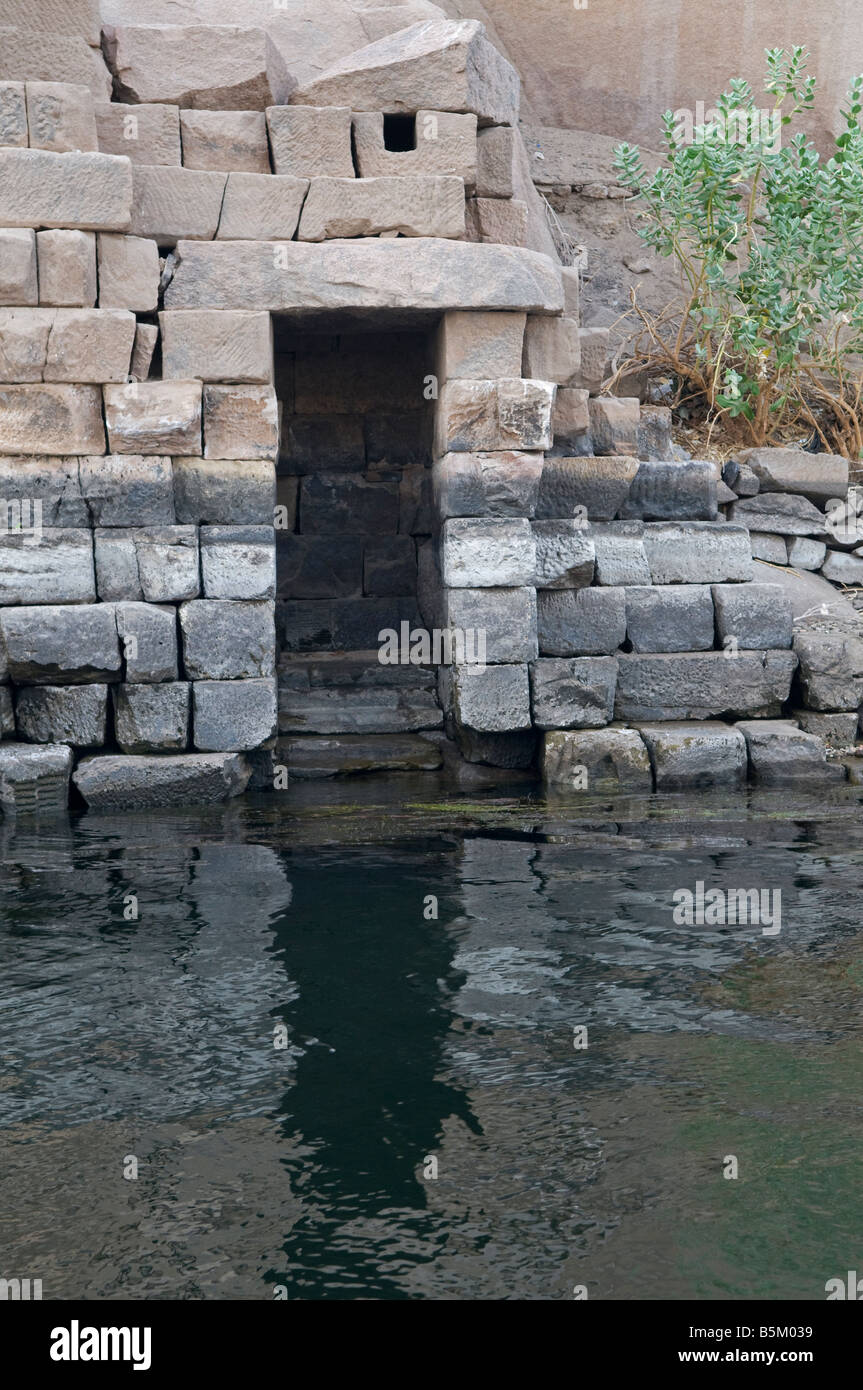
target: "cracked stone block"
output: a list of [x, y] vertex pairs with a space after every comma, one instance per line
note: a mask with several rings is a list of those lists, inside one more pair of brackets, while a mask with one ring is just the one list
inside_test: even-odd
[[[228, 460], [174, 457], [173, 462], [174, 494], [177, 522], [184, 524], [229, 525], [272, 525], [276, 500], [275, 464], [268, 460]], [[294, 522], [289, 518], [291, 530]]]
[[270, 166], [266, 119], [264, 111], [207, 111], [183, 110], [180, 115], [183, 166], [191, 169], [270, 174]]
[[[528, 378], [555, 382], [560, 386], [569, 386], [579, 367], [580, 359], [579, 328], [575, 321], [566, 317], [530, 315], [527, 319], [524, 337], [523, 364], [523, 375]], [[616, 449], [603, 452], [634, 452], [634, 448], [627, 451]]]
[[443, 176], [354, 178], [317, 177], [311, 180], [299, 220], [299, 241], [318, 242], [328, 239], [375, 236], [383, 232], [393, 232], [405, 237], [459, 238], [464, 232], [464, 186], [460, 178]]
[[290, 176], [253, 173], [229, 173], [227, 181], [222, 209], [216, 236], [218, 240], [290, 240], [296, 231], [309, 187], [308, 181]]
[[746, 784], [748, 769], [747, 745], [740, 728], [716, 721], [687, 721], [679, 722], [638, 724], [638, 730], [648, 750], [653, 770], [657, 791], [696, 790], [717, 787], [739, 787]]
[[531, 524], [536, 550], [536, 567], [534, 581], [538, 589], [578, 589], [590, 584], [593, 580], [595, 561], [595, 546], [587, 528], [575, 520], [535, 521]]
[[[276, 459], [278, 455], [279, 435], [278, 402], [273, 387], [260, 385], [217, 385], [205, 384], [203, 389], [204, 457], [220, 459]], [[173, 452], [194, 454], [199, 450], [173, 450]]]
[[62, 743], [78, 748], [102, 746], [106, 739], [108, 686], [103, 684], [76, 686], [32, 686], [19, 689], [16, 698], [16, 716], [19, 735], [27, 741], [43, 744]]
[[122, 663], [113, 604], [90, 604], [75, 606], [17, 607], [0, 609], [0, 632], [6, 652], [10, 678], [18, 685], [57, 685], [111, 682], [119, 679]]
[[277, 691], [275, 678], [221, 681], [195, 681], [193, 685], [193, 735], [195, 748], [208, 751], [247, 751], [255, 748], [277, 733]]
[[72, 767], [72, 751], [68, 746], [60, 744], [34, 745], [25, 743], [7, 742], [0, 744], [0, 804], [6, 816], [25, 815], [57, 815], [65, 813], [68, 805], [69, 783]]
[[741, 651], [730, 660], [723, 651], [659, 654], [620, 654], [615, 714], [617, 719], [650, 720], [714, 719], [719, 716], [770, 718], [778, 716], [788, 696], [797, 658], [792, 652], [784, 650], [764, 652]]
[[432, 488], [435, 513], [441, 519], [463, 516], [506, 516], [531, 519], [536, 511], [543, 464], [542, 455], [505, 451], [491, 454], [457, 453], [447, 454], [435, 461], [432, 471]]
[[38, 302], [38, 287], [36, 234], [32, 229], [1, 227], [0, 232], [0, 304], [11, 306], [35, 306]]
[[717, 515], [717, 480], [713, 465], [707, 461], [692, 460], [685, 462], [641, 462], [626, 499], [620, 510], [621, 518], [649, 520], [714, 520]]
[[277, 175], [289, 175], [306, 179], [320, 177], [353, 178], [354, 170], [351, 149], [351, 109], [346, 107], [275, 106], [267, 108], [266, 114], [274, 170]]
[[115, 95], [133, 102], [154, 102], [175, 104], [184, 109], [220, 111], [264, 111], [268, 105], [286, 103], [295, 84], [278, 50], [263, 28], [206, 24], [164, 25], [103, 25], [103, 47], [115, 80]]
[[62, 153], [78, 151], [99, 151], [94, 111], [94, 99], [89, 87], [70, 83], [28, 81], [25, 86], [30, 147]]
[[703, 522], [661, 523], [647, 523], [644, 528], [644, 545], [653, 584], [696, 583], [724, 583], [730, 581], [747, 581], [753, 578], [752, 556], [748, 532], [743, 526]]
[[443, 315], [438, 330], [436, 346], [436, 374], [440, 383], [456, 378], [488, 381], [497, 378], [519, 378], [521, 371], [526, 314], [469, 311], [452, 311]]
[[785, 592], [779, 585], [756, 583], [743, 584], [717, 584], [712, 586], [716, 618], [716, 629], [720, 644], [725, 646], [729, 638], [734, 638], [741, 649], [779, 649], [792, 646], [793, 615], [790, 602]]
[[177, 613], [173, 606], [133, 602], [117, 602], [115, 606], [117, 629], [125, 660], [125, 680], [127, 684], [150, 684], [178, 681], [178, 663]]
[[273, 377], [273, 342], [271, 316], [261, 312], [189, 310], [162, 311], [159, 316], [162, 338], [163, 378], [197, 379], [207, 382], [269, 384]]
[[474, 655], [482, 654], [478, 642], [484, 643], [485, 660], [490, 663], [517, 664], [534, 660], [538, 654], [537, 631], [537, 598], [535, 590], [529, 587], [492, 589], [450, 589], [445, 592], [445, 626], [463, 633], [462, 641], [468, 642], [467, 633], [473, 633]]
[[140, 313], [153, 313], [158, 306], [160, 271], [158, 248], [155, 241], [143, 237], [101, 233], [98, 237], [99, 308], [127, 309]]
[[625, 589], [612, 587], [586, 587], [566, 590], [538, 590], [537, 599], [539, 652], [544, 656], [571, 656], [612, 655], [622, 645], [626, 636]]
[[554, 658], [543, 657], [531, 663], [530, 670], [533, 722], [540, 729], [598, 728], [609, 724], [613, 716], [614, 697], [618, 662], [610, 657]]
[[417, 111], [415, 119], [414, 142], [412, 149], [397, 151], [386, 149], [384, 137], [384, 114], [381, 110], [353, 113], [353, 135], [360, 178], [384, 176], [455, 175], [462, 179], [466, 186], [474, 186], [477, 173], [477, 116], [434, 111]]
[[481, 733], [525, 732], [531, 728], [530, 690], [527, 664], [492, 664], [482, 669], [478, 666], [465, 665], [440, 668], [440, 683], [443, 688], [443, 707], [452, 709], [457, 725]]
[[492, 518], [457, 518], [446, 521], [441, 529], [440, 540], [441, 573], [444, 586], [464, 588], [497, 588], [529, 586], [533, 584], [536, 566], [536, 546], [529, 521]]
[[237, 599], [241, 600], [274, 599], [276, 591], [276, 567], [275, 534], [272, 525], [258, 526], [203, 526], [200, 531], [201, 563], [204, 597], [212, 599]]
[[97, 454], [105, 450], [105, 436], [101, 406], [101, 392], [98, 386], [54, 384], [0, 386], [0, 454], [17, 455], [52, 455]]
[[[202, 404], [200, 381], [145, 381], [104, 387], [105, 412], [110, 451], [117, 454], [194, 456], [201, 454]], [[95, 453], [94, 448], [81, 452]]]
[[59, 308], [55, 312], [54, 322], [49, 337], [43, 379], [47, 382], [75, 382], [95, 384], [124, 382], [128, 375], [136, 326], [135, 316], [127, 310]]
[[81, 761], [74, 775], [75, 785], [91, 810], [140, 810], [164, 806], [201, 805], [219, 803], [242, 794], [249, 782], [251, 770], [245, 759], [235, 754], [198, 754], [168, 755], [114, 755], [90, 757]]
[[98, 529], [94, 532], [94, 551], [97, 593], [100, 601], [106, 603], [121, 600], [143, 601], [143, 592], [138, 567], [137, 550], [133, 532], [122, 528], [112, 530]]
[[181, 605], [179, 615], [183, 644], [183, 659], [186, 675], [193, 680], [227, 681], [270, 676], [275, 668], [274, 604], [270, 601], [258, 602], [201, 599]]
[[215, 237], [219, 223], [228, 175], [224, 173], [201, 171], [161, 165], [151, 166], [136, 164], [131, 166], [133, 195], [128, 231], [135, 236], [152, 238], [161, 245], [173, 245], [181, 239], [210, 241]]
[[822, 538], [827, 535], [825, 516], [814, 504], [802, 496], [773, 493], [760, 493], [756, 496], [744, 498], [731, 506], [728, 513], [730, 521], [741, 524], [754, 530], [790, 536], [799, 535]]
[[794, 649], [799, 662], [800, 681], [804, 704], [818, 711], [839, 711], [855, 709], [863, 702], [863, 640], [848, 632], [826, 632], [808, 631], [803, 629], [794, 634]]
[[0, 224], [9, 227], [51, 228], [64, 227], [83, 230], [125, 231], [129, 229], [132, 206], [132, 166], [124, 159], [93, 152], [59, 154], [51, 151], [28, 149], [0, 149]]
[[612, 793], [628, 793], [649, 794], [653, 789], [653, 779], [648, 751], [638, 731], [630, 728], [608, 727], [603, 729], [546, 732], [543, 739], [541, 761], [543, 780], [548, 788], [561, 792]]
[[181, 144], [178, 106], [168, 104], [130, 104], [96, 101], [95, 114], [100, 152], [127, 157], [135, 164], [172, 166], [177, 167], [181, 164]]
[[815, 734], [799, 729], [791, 720], [743, 720], [735, 726], [745, 737], [748, 751], [750, 772], [753, 781], [763, 786], [781, 787], [806, 782], [821, 784], [829, 780], [832, 772], [841, 773], [841, 769], [833, 769], [827, 764], [825, 746]]
[[55, 528], [44, 530], [41, 534], [0, 530], [0, 605], [26, 605], [92, 603], [96, 597], [92, 536], [88, 530]]
[[41, 308], [0, 308], [0, 380], [6, 383], [42, 382], [47, 358], [48, 344], [54, 322], [54, 310]]
[[21, 524], [25, 531], [37, 521], [37, 503], [41, 510], [43, 527], [90, 528], [90, 514], [80, 491], [79, 474], [79, 462], [78, 457], [0, 456], [0, 498], [4, 498], [7, 506], [17, 503], [21, 510]]
[[158, 751], [171, 752], [184, 750], [188, 743], [190, 704], [190, 686], [188, 682], [172, 682], [157, 684], [121, 684], [113, 688], [114, 724], [117, 744], [126, 754], [138, 754]]
[[[687, 652], [713, 649], [715, 636], [713, 595], [708, 585], [663, 585], [628, 586], [625, 591], [627, 634], [634, 652]], [[777, 642], [778, 647], [790, 645], [786, 642]]]
[[556, 388], [552, 382], [502, 378], [495, 380], [452, 380], [442, 385], [435, 415], [435, 455], [439, 457], [450, 452], [494, 452], [500, 450], [543, 450], [551, 446], [551, 416]]
[[643, 523], [636, 521], [620, 521], [604, 523], [593, 523], [588, 531], [593, 540], [596, 558], [595, 569], [595, 584], [606, 586], [638, 586], [650, 584], [651, 576], [645, 551]]
[[91, 308], [95, 305], [97, 289], [96, 252], [96, 233], [82, 231], [54, 229], [38, 232], [36, 236], [39, 284], [39, 297], [41, 305]]
[[579, 516], [587, 522], [611, 521], [623, 506], [639, 467], [638, 460], [633, 457], [548, 457], [544, 460], [536, 517], [550, 519]]

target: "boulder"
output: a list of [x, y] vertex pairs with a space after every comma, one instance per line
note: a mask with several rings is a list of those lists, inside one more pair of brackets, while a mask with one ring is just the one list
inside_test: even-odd
[[714, 602], [708, 585], [638, 585], [625, 588], [626, 632], [635, 653], [708, 651], [714, 647]]
[[[404, 237], [427, 237], [456, 238], [464, 233], [464, 188], [461, 179], [451, 176], [432, 176], [396, 177], [385, 176], [372, 178], [340, 178], [319, 177], [312, 179], [304, 202], [305, 184], [301, 182], [298, 197], [298, 207], [302, 204], [298, 235], [300, 241], [318, 242], [330, 239], [375, 236], [383, 232], [397, 233]], [[294, 231], [272, 229], [260, 234], [290, 237]]]
[[486, 588], [519, 587], [533, 584], [536, 565], [536, 547], [530, 524], [526, 519], [470, 518], [456, 518], [445, 521], [441, 530], [440, 543], [441, 573], [444, 585], [461, 588]]
[[579, 658], [540, 658], [530, 664], [530, 675], [533, 721], [539, 729], [599, 728], [609, 724], [613, 716], [614, 697], [618, 663], [610, 657], [583, 657]]
[[156, 684], [121, 684], [113, 688], [115, 739], [125, 754], [180, 751], [187, 747], [189, 726], [190, 686], [186, 681]]
[[19, 735], [26, 740], [37, 743], [63, 743], [79, 748], [102, 746], [106, 738], [108, 686], [103, 684], [77, 686], [32, 686], [19, 689], [16, 698], [16, 716]]
[[270, 602], [240, 602], [203, 599], [185, 603], [180, 608], [179, 615], [183, 644], [183, 663], [187, 676], [194, 681], [224, 682], [271, 676], [275, 666], [274, 604]]
[[543, 656], [570, 656], [611, 655], [622, 645], [626, 635], [625, 589], [611, 587], [588, 587], [568, 590], [538, 590], [537, 605], [539, 650]]
[[182, 163], [179, 110], [176, 105], [156, 104], [143, 105], [96, 101], [95, 114], [100, 152], [127, 157], [135, 164], [177, 166]]
[[777, 716], [788, 697], [797, 659], [791, 651], [750, 652], [742, 651], [730, 660], [724, 652], [702, 652], [659, 654], [620, 654], [615, 718], [651, 721], [661, 720], [710, 719], [720, 716], [771, 718]]
[[10, 227], [123, 231], [129, 228], [132, 211], [132, 164], [126, 159], [106, 154], [89, 152], [60, 154], [36, 149], [0, 149], [0, 224]]
[[305, 107], [277, 106], [268, 108], [266, 114], [274, 170], [277, 175], [289, 175], [305, 179], [321, 177], [354, 178], [354, 169], [351, 151], [351, 111], [349, 107]]
[[22, 607], [0, 609], [0, 630], [7, 657], [9, 674], [16, 684], [63, 685], [111, 682], [120, 678], [122, 661], [113, 605], [97, 604], [80, 606]]
[[271, 383], [273, 374], [273, 344], [271, 319], [267, 313], [242, 311], [172, 310], [159, 314], [162, 342], [163, 378], [196, 379], [209, 382], [246, 383]]
[[0, 454], [19, 455], [93, 455], [105, 451], [105, 436], [99, 387], [90, 385], [34, 384], [0, 387]]
[[278, 238], [291, 239], [297, 229], [301, 210], [307, 202], [308, 181], [291, 176], [255, 173], [232, 172], [228, 176], [216, 237], [221, 240], [266, 240]]
[[36, 238], [37, 245], [40, 304], [45, 305], [90, 308], [95, 305], [97, 292], [96, 253], [96, 234], [92, 232], [53, 229], [38, 232]]
[[548, 788], [556, 792], [619, 793], [650, 794], [654, 788], [648, 750], [637, 731], [631, 728], [609, 727], [598, 730], [564, 731], [547, 732], [543, 739], [541, 760], [543, 780]]
[[36, 746], [27, 743], [5, 742], [0, 745], [0, 805], [6, 815], [30, 815], [49, 816], [65, 814], [68, 806], [69, 782], [72, 766], [72, 750], [64, 744], [51, 744]]
[[265, 114], [261, 111], [190, 110], [182, 112], [180, 119], [183, 166], [191, 169], [271, 174]]
[[193, 735], [195, 747], [206, 751], [250, 751], [277, 733], [277, 695], [275, 679], [252, 679], [254, 680], [196, 681], [193, 685]]
[[637, 727], [649, 753], [657, 791], [698, 790], [715, 787], [739, 787], [746, 784], [748, 764], [746, 741], [739, 727], [712, 721], [687, 721], [662, 723], [640, 723]]
[[114, 75], [116, 95], [123, 100], [140, 103], [166, 103], [197, 110], [263, 111], [270, 105], [285, 103], [294, 84], [278, 51], [263, 29], [230, 25], [165, 25], [107, 25], [103, 30], [103, 43], [108, 63]]
[[751, 552], [748, 534], [744, 526], [702, 522], [646, 523], [644, 530], [644, 545], [653, 584], [700, 584], [750, 580], [753, 576]]
[[89, 530], [58, 528], [43, 531], [40, 536], [14, 531], [0, 531], [0, 605], [27, 605], [93, 603], [96, 597], [92, 536]]
[[214, 753], [198, 754], [130, 756], [109, 755], [86, 758], [79, 765], [74, 776], [75, 785], [91, 810], [140, 810], [157, 807], [190, 805], [197, 806], [221, 802], [242, 794], [252, 773], [245, 759], [235, 754]]

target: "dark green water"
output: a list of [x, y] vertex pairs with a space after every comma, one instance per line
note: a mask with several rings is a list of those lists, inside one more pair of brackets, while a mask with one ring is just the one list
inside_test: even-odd
[[[67, 826], [0, 825], [0, 1185], [0, 1276], [42, 1278], [44, 1298], [271, 1299], [279, 1287], [292, 1299], [570, 1299], [581, 1284], [593, 1299], [824, 1299], [825, 1280], [863, 1266], [863, 1089], [861, 1055], [863, 817], [850, 791], [829, 804], [780, 798], [551, 805], [521, 792], [446, 799], [427, 779], [400, 777], [291, 792], [201, 814], [81, 818]], [[782, 932], [768, 939], [758, 926], [675, 926], [671, 894], [700, 880], [708, 886], [782, 889]], [[574, 1049], [574, 1028], [588, 1027], [588, 1049]], [[737, 1156], [739, 1178], [722, 1176], [727, 1155]], [[130, 1155], [140, 1161], [137, 1181], [122, 1176]], [[276, 1025], [285, 1024], [287, 1047], [274, 1047]], [[428, 895], [437, 898], [437, 919], [423, 914]]]

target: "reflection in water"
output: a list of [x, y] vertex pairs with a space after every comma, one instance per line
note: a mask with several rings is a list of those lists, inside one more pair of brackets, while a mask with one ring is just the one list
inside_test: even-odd
[[[293, 792], [289, 814], [272, 803], [157, 817], [83, 818], [70, 827], [0, 824], [0, 966], [4, 983], [0, 1033], [0, 1275], [42, 1278], [46, 1298], [269, 1298], [283, 1286], [291, 1299], [562, 1299], [583, 1283], [593, 1298], [821, 1298], [825, 1279], [859, 1263], [861, 1115], [858, 1084], [863, 956], [858, 887], [863, 846], [856, 805], [794, 823], [741, 802], [720, 814], [681, 806], [673, 819], [647, 806], [581, 824], [538, 802], [518, 807], [503, 826], [398, 839], [358, 805], [345, 820], [367, 843], [334, 843], [333, 818], [324, 817], [326, 846], [313, 842], [316, 808]], [[754, 926], [678, 927], [671, 918], [671, 893], [702, 878], [708, 886], [782, 889], [783, 933], [770, 940]], [[724, 1181], [721, 1163], [736, 1153], [741, 1179]], [[138, 1181], [123, 1180], [125, 1157], [139, 1158]], [[577, 1026], [588, 1027], [587, 1051], [572, 1046]], [[288, 1047], [274, 1048], [274, 1027], [287, 1025]], [[423, 915], [427, 894], [438, 898], [437, 917]]]

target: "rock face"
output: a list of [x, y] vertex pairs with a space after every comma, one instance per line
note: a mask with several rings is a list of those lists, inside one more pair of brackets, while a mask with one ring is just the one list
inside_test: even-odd
[[223, 25], [109, 26], [104, 29], [106, 54], [115, 78], [117, 93], [125, 101], [165, 103], [201, 110], [261, 111], [286, 101], [294, 84], [275, 46], [262, 29]]

